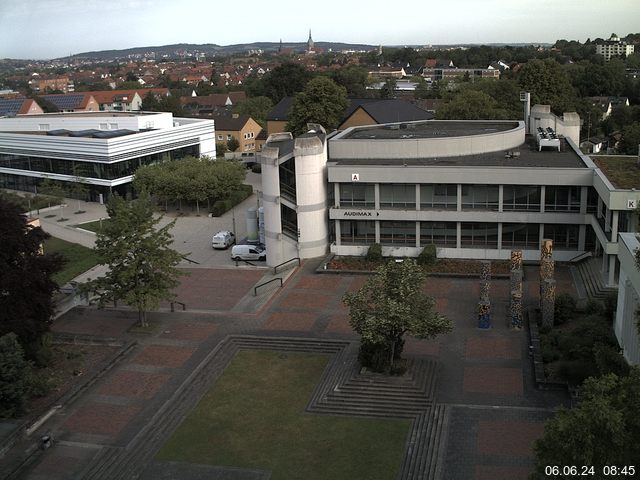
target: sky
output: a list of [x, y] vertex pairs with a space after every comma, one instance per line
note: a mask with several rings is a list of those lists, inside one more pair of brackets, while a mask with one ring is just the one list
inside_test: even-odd
[[0, 58], [47, 59], [90, 51], [164, 45], [176, 43], [211, 43], [222, 45], [260, 41], [306, 42], [310, 28], [314, 40], [379, 45], [414, 45], [476, 43], [552, 43], [558, 39], [584, 41], [588, 38], [607, 38], [614, 32], [621, 36], [640, 31], [640, 0], [403, 0], [397, 3], [386, 0], [349, 1], [325, 0], [321, 2], [276, 0], [270, 2], [246, 0], [238, 4], [211, 0], [0, 0]]

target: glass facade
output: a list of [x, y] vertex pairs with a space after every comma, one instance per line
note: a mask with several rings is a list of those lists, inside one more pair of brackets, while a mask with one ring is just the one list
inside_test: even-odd
[[502, 249], [509, 249], [515, 248], [522, 249], [537, 249], [540, 242], [539, 236], [540, 232], [539, 224], [504, 223], [502, 225]]
[[294, 210], [283, 204], [281, 204], [281, 213], [282, 233], [296, 240], [297, 240], [299, 235], [298, 230], [297, 218], [297, 214]]
[[456, 247], [457, 241], [457, 222], [420, 222], [420, 244], [423, 246], [429, 244], [434, 244], [443, 247]]
[[10, 154], [0, 154], [0, 167], [38, 172], [45, 174], [60, 174], [88, 178], [108, 180], [113, 180], [133, 175], [136, 169], [142, 166], [160, 163], [167, 161], [180, 159], [190, 155], [198, 157], [200, 153], [198, 144], [164, 152], [146, 155], [112, 163], [103, 163], [30, 156], [25, 156]]
[[348, 245], [366, 245], [375, 243], [375, 221], [368, 221], [340, 220], [340, 236], [341, 244]]
[[283, 197], [284, 197], [295, 203], [296, 201], [296, 189], [295, 166], [295, 157], [282, 163], [279, 168], [280, 191]]
[[545, 211], [554, 212], [580, 212], [580, 193], [581, 187], [577, 186], [547, 186], [545, 189]]
[[420, 209], [444, 209], [457, 210], [457, 184], [427, 184], [425, 185], [420, 185]]
[[416, 184], [380, 184], [380, 208], [416, 209]]
[[496, 185], [462, 185], [462, 210], [484, 210], [497, 211], [499, 202], [499, 187]]
[[464, 248], [497, 248], [498, 242], [498, 223], [484, 223], [480, 222], [476, 223], [468, 222], [463, 222], [461, 225], [461, 246]]
[[579, 225], [554, 224], [544, 224], [544, 237], [553, 240], [553, 248], [559, 250], [577, 250], [578, 246]]
[[416, 246], [416, 223], [407, 221], [380, 221], [380, 241], [381, 245], [391, 245]]
[[540, 205], [541, 191], [540, 187], [536, 186], [504, 185], [503, 190], [503, 211], [540, 211]]
[[362, 184], [355, 183], [351, 184], [340, 184], [340, 205], [345, 206], [373, 208], [375, 207], [375, 186], [372, 184]]

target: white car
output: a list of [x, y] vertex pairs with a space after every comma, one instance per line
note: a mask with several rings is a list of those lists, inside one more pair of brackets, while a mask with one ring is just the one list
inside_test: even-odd
[[238, 261], [239, 260], [258, 260], [262, 261], [266, 260], [266, 251], [262, 247], [255, 245], [235, 245], [232, 249], [231, 256], [232, 260]]
[[212, 240], [212, 249], [225, 249], [235, 243], [235, 237], [233, 232], [227, 231], [220, 231], [213, 235]]

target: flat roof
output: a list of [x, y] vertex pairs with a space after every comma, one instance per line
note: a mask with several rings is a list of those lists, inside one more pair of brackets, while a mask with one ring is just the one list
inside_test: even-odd
[[28, 118], [41, 118], [62, 117], [70, 117], [68, 118], [76, 117], [132, 117], [148, 115], [156, 115], [165, 112], [124, 112], [102, 111], [96, 112], [69, 112], [34, 114], [23, 115], [12, 117], [13, 119]]
[[430, 121], [389, 124], [355, 128], [340, 138], [340, 140], [359, 139], [369, 139], [373, 140], [380, 139], [386, 140], [393, 139], [422, 138], [438, 138], [457, 137], [490, 134], [512, 130], [518, 127], [519, 123], [514, 121], [443, 121], [431, 120]]
[[[436, 158], [401, 158], [383, 159], [351, 158], [347, 159], [333, 158], [331, 154], [331, 142], [329, 146], [329, 162], [338, 165], [347, 165], [400, 166], [404, 165], [417, 166], [481, 166], [494, 167], [563, 168], [588, 168], [579, 155], [569, 146], [565, 142], [560, 152], [556, 149], [544, 148], [539, 152], [534, 137], [527, 135], [524, 144], [514, 149], [479, 154], [455, 156]], [[512, 122], [510, 128], [514, 127]]]
[[640, 165], [637, 156], [596, 156], [590, 155], [590, 157], [616, 189], [640, 189]]

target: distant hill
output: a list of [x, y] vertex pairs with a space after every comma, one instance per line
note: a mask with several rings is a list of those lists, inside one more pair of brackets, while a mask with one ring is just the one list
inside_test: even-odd
[[[265, 52], [276, 52], [279, 47], [286, 48], [291, 48], [297, 51], [302, 51], [306, 49], [306, 42], [283, 42], [281, 46], [279, 42], [255, 42], [251, 43], [222, 46], [215, 44], [176, 44], [160, 46], [139, 47], [117, 50], [108, 50], [79, 53], [71, 56], [71, 58], [82, 60], [113, 60], [134, 57], [141, 57], [153, 55], [157, 59], [166, 57], [175, 58], [190, 54], [203, 53], [207, 55], [230, 55], [246, 52], [250, 50], [261, 50]], [[334, 42], [315, 42], [315, 46], [326, 51], [331, 50], [335, 51], [348, 50], [371, 50], [377, 48], [377, 46], [362, 44], [354, 44]]]

